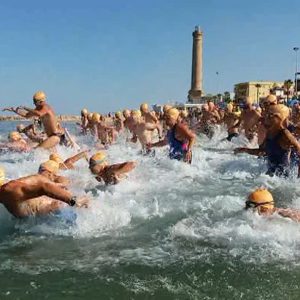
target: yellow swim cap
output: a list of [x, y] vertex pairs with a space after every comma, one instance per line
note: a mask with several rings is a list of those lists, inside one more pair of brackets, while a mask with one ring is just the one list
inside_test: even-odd
[[101, 165], [106, 162], [106, 154], [103, 152], [98, 152], [96, 153], [91, 157], [89, 162], [90, 164], [90, 166]]
[[15, 131], [11, 132], [10, 131], [8, 138], [10, 139], [8, 140], [14, 141], [18, 141], [22, 139], [22, 137], [19, 132]]
[[37, 91], [33, 96], [33, 100], [38, 101], [45, 101], [46, 99], [46, 94], [42, 91]]
[[228, 103], [226, 107], [227, 111], [230, 113], [232, 113], [233, 109], [233, 107], [232, 103]]
[[272, 195], [267, 189], [261, 188], [259, 189], [257, 189], [251, 193], [248, 197], [248, 199], [246, 202], [246, 208], [251, 208], [262, 207], [267, 209], [274, 208], [274, 200]]
[[172, 108], [168, 110], [165, 115], [168, 117], [172, 118], [173, 119], [178, 119], [180, 113], [179, 113], [178, 109], [174, 108]]
[[88, 114], [88, 110], [85, 108], [81, 110], [81, 114], [83, 115], [87, 115]]
[[163, 112], [166, 113], [170, 108], [171, 110], [172, 106], [167, 104], [163, 106]]
[[142, 115], [140, 110], [133, 110], [131, 113], [133, 117], [141, 117]]
[[149, 107], [147, 103], [143, 103], [142, 105], [141, 103], [140, 110], [143, 112], [148, 111]]
[[290, 111], [288, 107], [282, 104], [276, 104], [278, 105], [273, 105], [269, 107], [268, 112], [268, 114], [272, 114], [280, 118], [282, 121], [288, 118], [290, 113]]
[[93, 113], [89, 113], [87, 116], [87, 118], [90, 122], [91, 121], [93, 117]]
[[5, 172], [4, 168], [0, 166], [0, 186], [2, 186], [4, 184], [5, 180]]
[[100, 117], [101, 117], [99, 113], [93, 113], [92, 117], [92, 121], [95, 122], [99, 122], [100, 121]]
[[60, 154], [54, 153], [52, 154], [50, 154], [49, 159], [50, 160], [54, 161], [58, 163], [59, 163], [59, 164], [64, 162], [63, 159], [58, 155]]
[[59, 163], [55, 162], [57, 161], [51, 160], [49, 160], [45, 162], [40, 165], [39, 170], [38, 172], [40, 173], [44, 171], [47, 171], [51, 173], [56, 174], [59, 170]]
[[122, 113], [119, 111], [115, 113], [115, 117], [119, 118], [120, 120], [122, 116]]
[[277, 102], [277, 97], [275, 95], [271, 94], [267, 96], [262, 102], [262, 104], [276, 104]]

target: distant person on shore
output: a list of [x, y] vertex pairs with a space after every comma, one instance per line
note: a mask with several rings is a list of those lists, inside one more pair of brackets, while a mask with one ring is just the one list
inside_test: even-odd
[[91, 157], [89, 163], [89, 168], [92, 174], [96, 175], [96, 181], [103, 182], [107, 185], [111, 185], [119, 183], [123, 179], [127, 177], [126, 174], [131, 171], [136, 167], [136, 163], [132, 161], [109, 165], [106, 156], [104, 152], [98, 152]]
[[300, 222], [300, 210], [297, 210], [288, 208], [284, 209], [285, 208], [279, 208], [275, 207], [275, 203], [272, 195], [267, 189], [261, 188], [257, 189], [251, 193], [248, 197], [247, 201], [245, 203], [245, 209], [247, 210], [251, 210], [258, 213], [259, 215], [264, 216], [270, 216], [276, 214], [277, 214], [283, 217], [288, 218], [294, 221], [299, 222]]
[[164, 146], [169, 145], [169, 157], [172, 159], [181, 160], [190, 164], [192, 160], [192, 148], [195, 142], [195, 135], [188, 127], [188, 126], [181, 122], [179, 118], [180, 112], [176, 108], [172, 108], [167, 110], [165, 114], [166, 125], [167, 125], [169, 129], [165, 138], [161, 141], [148, 145], [149, 148], [154, 147], [160, 147]]
[[5, 173], [3, 168], [0, 168], [0, 201], [12, 215], [18, 218], [40, 215], [44, 215], [58, 211], [66, 206], [66, 204], [70, 206], [83, 207], [88, 205], [88, 199], [85, 197], [78, 198], [74, 196], [66, 189], [48, 179], [40, 174], [24, 177], [4, 183]]

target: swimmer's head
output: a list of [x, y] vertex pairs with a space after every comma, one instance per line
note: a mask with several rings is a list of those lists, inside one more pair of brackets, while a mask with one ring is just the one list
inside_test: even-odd
[[178, 118], [180, 114], [178, 110], [176, 108], [172, 108], [168, 110], [165, 115], [166, 124], [169, 126], [174, 126], [177, 122]]
[[88, 121], [90, 121], [91, 122], [93, 117], [93, 113], [88, 113], [87, 117]]
[[201, 108], [202, 111], [208, 112], [209, 111], [209, 107], [208, 104], [203, 104]]
[[140, 110], [133, 110], [132, 112], [131, 110], [131, 115], [134, 121], [136, 121], [140, 120], [140, 119], [142, 116], [142, 114]]
[[81, 115], [83, 116], [87, 116], [88, 114], [88, 110], [85, 108], [81, 110]]
[[37, 91], [33, 96], [33, 101], [36, 106], [39, 106], [43, 104], [46, 100], [46, 94], [42, 91]]
[[172, 108], [172, 106], [167, 104], [163, 106], [163, 113], [165, 114], [168, 110]]
[[124, 110], [123, 111], [123, 115], [126, 119], [129, 118], [131, 113], [130, 110], [126, 109]]
[[11, 132], [10, 132], [8, 136], [9, 141], [14, 142], [19, 141], [23, 138], [22, 137], [19, 132], [15, 131]]
[[147, 103], [143, 103], [142, 105], [141, 103], [140, 110], [142, 113], [147, 113], [149, 111], [149, 107]]
[[122, 113], [119, 111], [115, 113], [115, 117], [118, 119], [122, 119]]
[[277, 97], [275, 95], [271, 94], [264, 98], [261, 103], [263, 107], [268, 108], [269, 106], [276, 105], [277, 103]]
[[107, 165], [107, 158], [105, 153], [101, 151], [96, 153], [90, 158], [89, 163], [89, 167], [92, 168], [96, 166], [103, 166]]
[[92, 121], [96, 123], [100, 121], [100, 114], [95, 112], [96, 113], [93, 113], [92, 117]]
[[4, 168], [0, 166], [0, 186], [2, 186], [4, 184], [5, 180], [5, 169]]
[[233, 111], [233, 107], [232, 103], [228, 103], [226, 107], [226, 109], [228, 113], [232, 113]]
[[274, 207], [274, 200], [272, 195], [268, 190], [263, 188], [259, 188], [252, 192], [248, 197], [248, 199], [245, 204], [246, 204], [246, 209], [253, 208], [253, 209], [264, 210], [273, 209]]
[[18, 124], [16, 128], [19, 133], [21, 133], [25, 128], [26, 127], [22, 124], [19, 124], [19, 126]]
[[267, 127], [265, 128], [269, 128], [273, 126], [276, 126], [285, 122], [287, 122], [287, 121], [289, 117], [290, 111], [288, 107], [282, 104], [276, 104], [278, 105], [273, 105], [269, 107], [265, 115], [264, 124]]
[[63, 159], [59, 156], [60, 155], [56, 153], [52, 153], [51, 155], [50, 153], [49, 160], [50, 160], [54, 161], [60, 164], [64, 162]]
[[46, 171], [55, 175], [59, 170], [59, 163], [53, 160], [48, 160], [40, 165], [39, 168], [38, 173], [42, 173]]

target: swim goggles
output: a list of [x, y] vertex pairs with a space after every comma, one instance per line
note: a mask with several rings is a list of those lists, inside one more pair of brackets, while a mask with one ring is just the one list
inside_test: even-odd
[[274, 201], [265, 202], [259, 203], [253, 202], [249, 200], [248, 199], [245, 203], [246, 207], [245, 205], [245, 209], [253, 208], [257, 208], [257, 207], [269, 204], [274, 204]]

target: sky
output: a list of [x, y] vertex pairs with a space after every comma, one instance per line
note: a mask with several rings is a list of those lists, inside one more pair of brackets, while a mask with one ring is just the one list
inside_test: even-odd
[[57, 113], [78, 113], [84, 106], [91, 111], [105, 112], [138, 107], [140, 103], [145, 102], [152, 104], [173, 101], [185, 102], [191, 81], [192, 35], [195, 25], [199, 25], [204, 33], [203, 55], [204, 71], [204, 93], [232, 92], [235, 83], [253, 80], [278, 80], [293, 79], [296, 59], [293, 47], [300, 46], [300, 3], [296, 0], [283, 1], [255, 0], [250, 1], [242, 0], [107, 0], [54, 0], [48, 1], [24, 0], [0, 0], [0, 107], [15, 105], [32, 105], [32, 96], [35, 91], [42, 90], [46, 92], [49, 102]]

